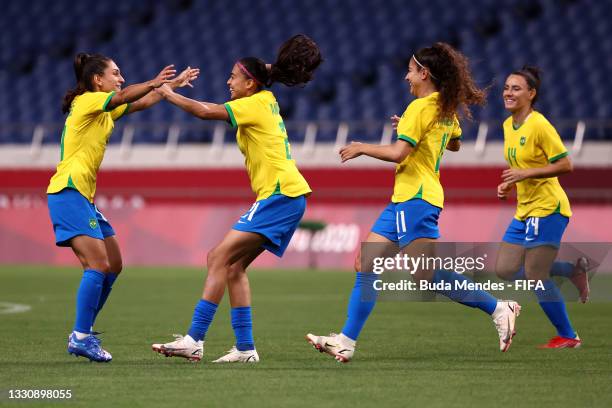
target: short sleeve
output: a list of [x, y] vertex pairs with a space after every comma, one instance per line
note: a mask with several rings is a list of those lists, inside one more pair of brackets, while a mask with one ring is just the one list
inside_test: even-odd
[[568, 155], [568, 152], [555, 128], [550, 123], [546, 122], [541, 126], [539, 133], [539, 146], [543, 151], [548, 161], [552, 163]]
[[237, 127], [251, 124], [255, 122], [260, 115], [258, 107], [257, 100], [252, 96], [241, 98], [227, 102], [224, 105], [228, 113], [232, 127], [236, 128]]
[[397, 129], [397, 136], [398, 140], [406, 141], [414, 147], [418, 144], [422, 136], [421, 109], [421, 107], [417, 100], [412, 102], [401, 116]]
[[122, 117], [128, 113], [130, 106], [129, 102], [121, 105], [117, 107], [111, 111], [111, 116], [114, 121], [115, 121]]
[[81, 95], [80, 94], [78, 101], [79, 105], [79, 109], [84, 115], [100, 113], [106, 111], [106, 109], [115, 92], [87, 92]]

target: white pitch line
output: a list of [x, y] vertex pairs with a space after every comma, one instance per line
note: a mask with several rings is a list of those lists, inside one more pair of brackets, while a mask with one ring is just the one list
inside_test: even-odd
[[29, 305], [20, 304], [7, 302], [0, 302], [0, 314], [10, 314], [23, 313], [27, 312], [31, 310], [31, 306]]

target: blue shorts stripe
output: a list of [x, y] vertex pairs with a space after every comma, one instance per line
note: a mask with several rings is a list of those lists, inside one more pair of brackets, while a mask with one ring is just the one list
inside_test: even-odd
[[282, 195], [273, 195], [268, 198], [255, 202], [251, 207], [233, 226], [234, 230], [257, 233], [267, 238], [267, 242], [262, 246], [266, 249], [279, 257], [282, 257], [306, 209], [306, 200], [305, 196], [301, 196], [293, 198]]
[[440, 235], [438, 227], [438, 220], [441, 209], [421, 199], [413, 199], [399, 203], [392, 203], [388, 204], [374, 224], [371, 231], [399, 244], [400, 247], [404, 247], [416, 239], [421, 238], [439, 239]]

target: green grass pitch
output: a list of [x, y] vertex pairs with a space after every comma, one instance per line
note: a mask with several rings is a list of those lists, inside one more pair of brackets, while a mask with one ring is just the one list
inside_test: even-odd
[[[109, 364], [95, 364], [66, 354], [66, 341], [74, 317], [74, 298], [80, 275], [78, 268], [0, 267], [0, 301], [31, 305], [31, 312], [0, 315], [0, 406], [138, 407], [227, 406], [261, 407], [410, 406], [442, 407], [457, 406], [509, 407], [612, 406], [612, 302], [569, 303], [570, 315], [585, 344], [580, 350], [539, 350], [535, 348], [555, 333], [536, 303], [525, 303], [517, 324], [518, 334], [509, 353], [499, 353], [497, 335], [489, 317], [476, 310], [449, 303], [379, 302], [363, 332], [354, 360], [345, 366], [314, 350], [303, 338], [308, 331], [321, 334], [339, 330], [344, 320], [347, 299], [353, 283], [353, 273], [333, 271], [274, 271], [258, 270], [250, 272], [253, 295], [255, 341], [262, 361], [255, 365], [215, 365], [208, 363], [234, 344], [226, 298], [220, 308], [206, 339], [204, 360], [197, 365], [151, 352], [150, 343], [170, 340], [172, 333], [186, 333], [193, 308], [200, 294], [204, 274], [202, 270], [182, 268], [125, 268], [95, 328], [104, 331], [103, 342], [115, 359]], [[7, 389], [72, 389], [73, 400], [18, 403], [7, 399]]]

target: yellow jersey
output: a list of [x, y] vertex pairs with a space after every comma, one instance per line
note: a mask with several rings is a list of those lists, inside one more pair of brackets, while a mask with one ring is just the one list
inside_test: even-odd
[[[511, 116], [503, 122], [505, 158], [511, 168], [525, 169], [542, 167], [569, 155], [559, 135], [555, 129], [545, 117], [537, 111], [533, 111], [519, 128], [514, 128]], [[567, 217], [572, 215], [568, 198], [561, 186], [556, 176], [549, 178], [526, 179], [517, 183], [517, 210], [515, 214], [515, 218], [522, 221], [529, 217], [543, 217], [555, 213], [559, 213]]]
[[439, 92], [435, 92], [425, 97], [419, 98], [410, 103], [398, 123], [397, 134], [398, 139], [410, 143], [415, 149], [396, 167], [394, 191], [392, 202], [397, 203], [420, 198], [437, 207], [443, 208], [444, 196], [443, 189], [439, 180], [440, 163], [449, 140], [461, 138], [461, 129], [456, 115], [452, 120], [439, 121], [437, 117], [439, 109], [438, 104]]
[[47, 194], [56, 193], [66, 188], [72, 188], [77, 190], [92, 203], [96, 190], [96, 178], [98, 170], [103, 159], [107, 143], [114, 127], [114, 121], [128, 112], [129, 104], [120, 105], [111, 111], [107, 111], [107, 106], [115, 92], [86, 92], [75, 97], [73, 101], [62, 133], [60, 151], [60, 161], [47, 189]]
[[311, 192], [309, 185], [299, 171], [292, 157], [286, 129], [280, 113], [279, 106], [272, 92], [263, 90], [249, 96], [230, 101], [224, 104], [228, 112], [232, 127], [238, 128], [236, 138], [240, 150], [245, 157], [245, 163], [252, 189], [257, 196], [257, 201], [264, 199], [276, 194], [280, 194], [290, 197], [297, 197]]

